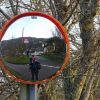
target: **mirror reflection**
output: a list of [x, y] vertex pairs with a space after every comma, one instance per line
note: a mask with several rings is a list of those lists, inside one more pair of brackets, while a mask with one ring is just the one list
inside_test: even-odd
[[64, 60], [66, 48], [66, 46], [59, 30], [56, 25], [47, 19], [43, 17], [35, 16], [25, 16], [27, 17], [23, 17], [17, 20], [12, 24], [9, 27], [6, 31], [5, 34], [2, 39], [1, 44], [1, 52], [3, 61], [6, 67], [12, 74], [18, 78], [25, 80], [32, 81], [37, 81], [44, 80], [50, 77], [57, 72], [60, 68]]

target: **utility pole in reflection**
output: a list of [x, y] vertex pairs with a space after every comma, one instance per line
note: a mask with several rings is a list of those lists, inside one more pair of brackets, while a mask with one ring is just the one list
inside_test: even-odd
[[23, 39], [24, 32], [24, 28], [23, 26], [22, 33], [22, 43], [24, 43], [24, 37]]
[[[21, 37], [22, 51], [24, 50], [24, 26], [22, 30], [22, 38]], [[23, 52], [22, 52], [23, 53]]]

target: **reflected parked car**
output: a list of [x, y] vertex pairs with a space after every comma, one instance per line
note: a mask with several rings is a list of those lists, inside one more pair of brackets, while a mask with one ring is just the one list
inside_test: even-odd
[[30, 54], [34, 55], [38, 55], [36, 56], [41, 55], [43, 54], [43, 51], [34, 51], [36, 52]]

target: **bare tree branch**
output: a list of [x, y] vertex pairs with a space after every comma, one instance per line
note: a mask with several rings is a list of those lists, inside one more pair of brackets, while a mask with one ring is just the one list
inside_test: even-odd
[[9, 20], [10, 19], [10, 15], [9, 17], [0, 7], [0, 12], [5, 18]]
[[75, 6], [73, 8], [69, 16], [62, 24], [63, 25], [65, 25], [69, 20], [73, 14], [73, 13], [78, 5], [79, 4], [79, 0], [77, 0], [77, 2]]
[[14, 15], [17, 15], [16, 8], [15, 10], [14, 4], [12, 0], [9, 0], [9, 2], [11, 6], [12, 11]]

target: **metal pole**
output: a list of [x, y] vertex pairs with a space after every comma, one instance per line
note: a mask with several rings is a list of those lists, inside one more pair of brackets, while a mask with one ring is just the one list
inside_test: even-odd
[[36, 83], [35, 88], [35, 100], [38, 100], [38, 85]]
[[20, 93], [19, 100], [28, 100], [27, 87], [27, 85], [21, 85], [20, 88]]
[[27, 100], [37, 100], [37, 85], [28, 85], [29, 89], [28, 88], [29, 93], [28, 91], [29, 94], [28, 97], [29, 99]]
[[19, 100], [37, 100], [37, 85], [21, 85], [20, 95]]

